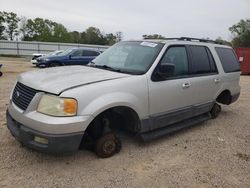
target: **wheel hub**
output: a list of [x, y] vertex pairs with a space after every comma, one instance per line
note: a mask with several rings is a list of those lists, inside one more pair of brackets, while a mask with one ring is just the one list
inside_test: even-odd
[[113, 152], [114, 152], [116, 145], [114, 141], [110, 140], [106, 141], [103, 145], [103, 149], [104, 153], [109, 154]]

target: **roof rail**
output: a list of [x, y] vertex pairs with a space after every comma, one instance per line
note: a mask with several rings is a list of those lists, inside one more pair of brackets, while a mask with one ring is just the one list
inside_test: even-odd
[[179, 38], [163, 38], [166, 40], [177, 40], [188, 41], [192, 41], [205, 42], [209, 43], [222, 44], [219, 42], [207, 39], [192, 38], [190, 37], [181, 37]]

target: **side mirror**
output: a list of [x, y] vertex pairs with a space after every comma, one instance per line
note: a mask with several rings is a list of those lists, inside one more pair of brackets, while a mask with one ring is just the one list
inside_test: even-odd
[[69, 55], [69, 59], [72, 59], [72, 57], [73, 56]]
[[165, 64], [161, 64], [159, 67], [158, 72], [157, 72], [160, 77], [165, 78], [169, 77], [174, 75], [175, 69], [175, 65], [171, 63], [163, 63]]

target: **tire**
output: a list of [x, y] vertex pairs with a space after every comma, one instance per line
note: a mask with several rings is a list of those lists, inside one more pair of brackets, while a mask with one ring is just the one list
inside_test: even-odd
[[217, 118], [219, 114], [221, 111], [221, 106], [219, 104], [215, 103], [210, 112], [212, 119], [213, 119]]
[[114, 133], [108, 133], [102, 136], [102, 137], [98, 139], [95, 145], [95, 152], [97, 156], [103, 158], [107, 158], [112, 156], [117, 153], [121, 150], [121, 143], [120, 139], [116, 137]]
[[3, 74], [0, 70], [0, 78]]
[[55, 62], [51, 62], [53, 63], [50, 63], [49, 67], [55, 67], [60, 66], [60, 63]]

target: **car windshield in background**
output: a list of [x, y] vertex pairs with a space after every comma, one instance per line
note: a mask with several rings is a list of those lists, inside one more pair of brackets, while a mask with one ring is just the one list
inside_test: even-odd
[[62, 53], [64, 51], [53, 51], [55, 52], [51, 52], [46, 55], [47, 56], [56, 56]]
[[98, 68], [102, 68], [114, 71], [123, 72], [131, 74], [144, 74], [150, 67], [163, 47], [163, 44], [153, 42], [132, 41], [128, 42], [121, 42], [116, 44], [105, 51], [102, 54], [92, 61], [92, 65], [98, 67]]

